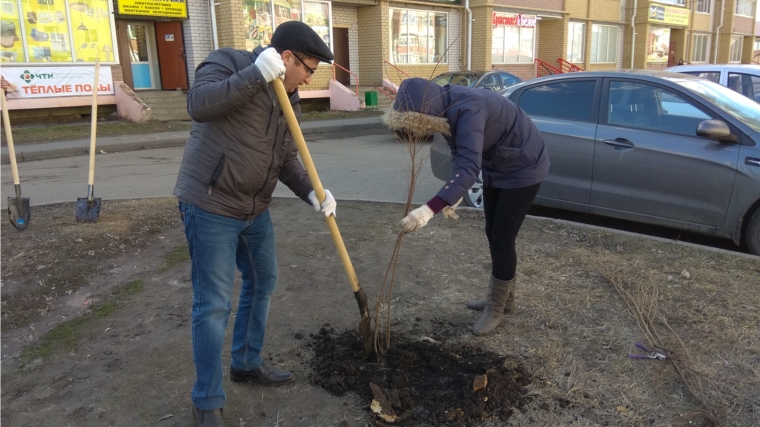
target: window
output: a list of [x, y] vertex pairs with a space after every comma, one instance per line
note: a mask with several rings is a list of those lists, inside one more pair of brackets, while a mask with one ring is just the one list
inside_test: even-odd
[[757, 102], [760, 102], [760, 77], [758, 76], [740, 73], [734, 73], [730, 72], [728, 75], [728, 87], [733, 90]]
[[756, 40], [754, 41], [753, 50], [760, 50], [760, 40]]
[[616, 62], [617, 39], [618, 28], [614, 26], [602, 25], [593, 24], [592, 29], [591, 56], [591, 63], [612, 63]]
[[391, 61], [398, 64], [411, 63], [445, 63], [447, 59], [445, 54], [447, 47], [447, 14], [443, 13], [418, 10], [390, 8], [390, 51]]
[[536, 17], [531, 15], [514, 15], [493, 13], [492, 18], [493, 24], [492, 47], [492, 63], [532, 63], [534, 60], [534, 49]]
[[660, 3], [668, 3], [678, 5], [685, 5], [685, 0], [656, 0]]
[[522, 80], [516, 76], [506, 72], [502, 72], [498, 73], [500, 74], [502, 82], [502, 87], [508, 87], [516, 84], [522, 82]]
[[595, 94], [596, 80], [581, 80], [536, 86], [525, 90], [519, 97], [519, 105], [527, 114], [531, 115], [552, 117], [569, 120], [586, 121], [592, 121], [592, 106]]
[[614, 81], [610, 83], [610, 92], [608, 104], [608, 124], [647, 130], [680, 134], [688, 136], [696, 136], [696, 129], [700, 122], [713, 118], [697, 107], [678, 95], [661, 88], [637, 83]]
[[566, 59], [571, 62], [577, 63], [585, 61], [584, 60], [585, 30], [585, 23], [570, 22], [568, 28], [568, 37], [567, 54]]
[[691, 71], [688, 71], [684, 72], [680, 72], [682, 73], [704, 78], [713, 82], [716, 83], [720, 84], [720, 73], [719, 71], [715, 72], [705, 72]]
[[737, 15], [749, 17], [754, 17], [754, 12], [755, 0], [737, 0], [735, 14]]
[[697, 3], [696, 12], [703, 13], [710, 13], [711, 0], [697, 0]]
[[496, 91], [500, 89], [499, 77], [497, 73], [492, 73], [485, 76], [481, 82], [476, 86], [479, 88], [483, 88], [491, 90]]
[[692, 62], [707, 62], [707, 50], [709, 42], [707, 34], [694, 34], [693, 53]]
[[737, 35], [732, 35], [731, 38], [730, 55], [729, 62], [740, 62], [742, 57], [743, 43], [743, 36]]

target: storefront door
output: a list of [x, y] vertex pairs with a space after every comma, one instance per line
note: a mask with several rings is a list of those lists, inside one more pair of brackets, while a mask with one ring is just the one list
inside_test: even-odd
[[184, 89], [188, 89], [187, 69], [185, 59], [185, 55], [181, 22], [174, 21], [172, 22], [156, 22], [156, 39], [162, 84], [162, 88], [167, 90]]
[[130, 56], [132, 76], [134, 89], [153, 89], [155, 86], [155, 81], [152, 63], [152, 39], [151, 35], [153, 31], [152, 23], [128, 23], [127, 28], [128, 44]]
[[[333, 33], [334, 62], [347, 70], [350, 70], [348, 28], [339, 28], [335, 27], [332, 29]], [[350, 77], [349, 73], [340, 68], [336, 67], [335, 74], [337, 81], [346, 86], [350, 85]]]

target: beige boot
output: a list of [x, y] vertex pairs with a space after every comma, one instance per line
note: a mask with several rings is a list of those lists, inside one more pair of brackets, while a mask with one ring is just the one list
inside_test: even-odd
[[473, 327], [473, 334], [480, 336], [485, 335], [494, 331], [502, 322], [505, 314], [511, 314], [514, 310], [514, 297], [515, 279], [508, 281], [499, 280], [491, 276], [487, 300], [482, 315]]
[[[506, 303], [504, 309], [503, 314], [508, 315], [513, 314], [516, 308], [514, 292], [515, 283], [515, 278], [509, 282], [511, 282]], [[466, 303], [466, 308], [478, 311], [482, 311], [486, 306], [488, 301], [486, 297], [483, 299], [475, 300], [471, 300]]]

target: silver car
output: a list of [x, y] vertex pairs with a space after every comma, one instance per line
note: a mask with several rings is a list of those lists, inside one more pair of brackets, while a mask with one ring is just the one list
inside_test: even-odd
[[[746, 244], [751, 253], [760, 256], [760, 105], [724, 87], [701, 78], [662, 71], [635, 70], [614, 72], [585, 72], [561, 74], [532, 80], [508, 88], [502, 92], [527, 113], [543, 134], [552, 166], [534, 204], [671, 227], [731, 239], [737, 244]], [[437, 135], [431, 148], [431, 164], [435, 177], [447, 181], [451, 172], [450, 151], [442, 137]], [[478, 183], [465, 200], [475, 206], [480, 199]]]
[[742, 64], [702, 64], [700, 65], [681, 65], [668, 68], [664, 71], [669, 71], [682, 73], [704, 78], [727, 87], [732, 90], [760, 103], [760, 66], [756, 65]]

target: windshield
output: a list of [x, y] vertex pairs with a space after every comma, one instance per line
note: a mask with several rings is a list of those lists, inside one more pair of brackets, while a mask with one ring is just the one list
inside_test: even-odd
[[713, 82], [705, 80], [671, 78], [672, 81], [696, 93], [711, 102], [756, 131], [760, 132], [760, 104], [742, 95]]
[[474, 81], [477, 77], [477, 74], [443, 74], [433, 79], [432, 81], [440, 86], [444, 86], [448, 84], [452, 84], [466, 86], [470, 86]]

